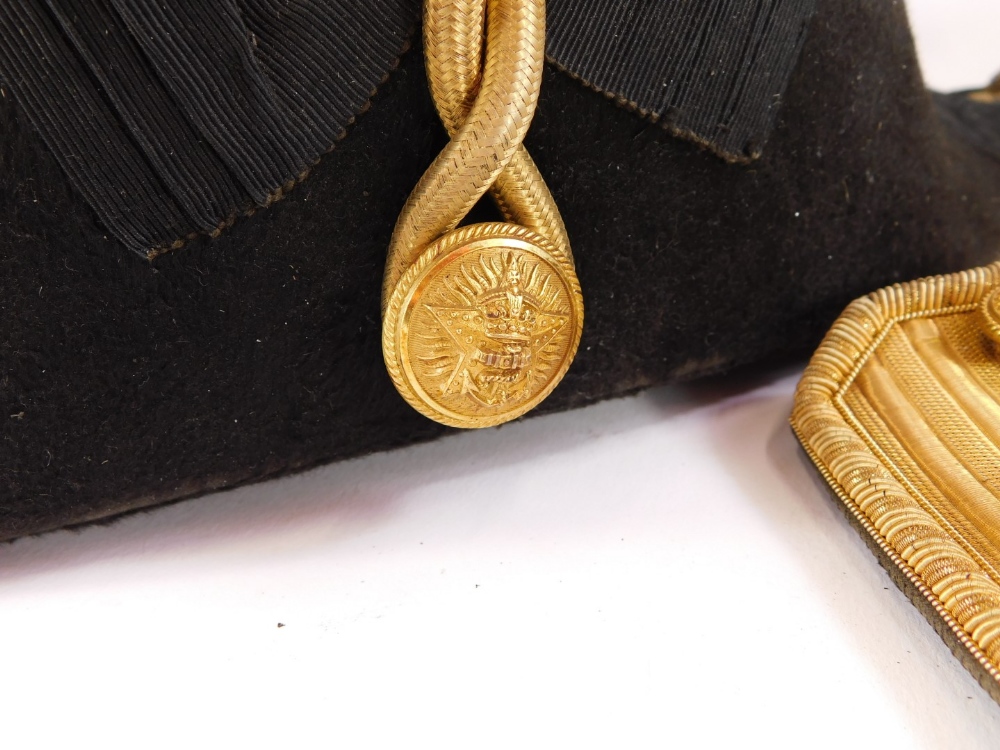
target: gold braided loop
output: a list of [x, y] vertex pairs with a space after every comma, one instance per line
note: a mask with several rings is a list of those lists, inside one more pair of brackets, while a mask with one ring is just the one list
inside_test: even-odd
[[[544, 57], [544, 3], [537, 0], [487, 0], [486, 53], [478, 92], [461, 126], [457, 128], [449, 144], [433, 162], [411, 194], [399, 217], [390, 244], [384, 298], [423, 249], [446, 232], [454, 228], [503, 172], [523, 140], [533, 116], [540, 88]], [[428, 0], [425, 9], [425, 21], [432, 26], [440, 19], [468, 14], [449, 12], [449, 6], [464, 5], [463, 1]], [[441, 66], [446, 82], [460, 56], [455, 56]], [[432, 40], [432, 47], [454, 48], [450, 36]], [[432, 82], [441, 79], [432, 68], [428, 75]], [[476, 73], [470, 63], [464, 72], [466, 76]], [[458, 27], [471, 31], [472, 25], [458, 23]], [[462, 77], [457, 64], [454, 68], [455, 79]], [[449, 118], [445, 121], [457, 126], [458, 118]], [[452, 100], [449, 96], [435, 100], [440, 103]], [[479, 43], [468, 50], [474, 54]]]
[[[583, 318], [582, 300], [565, 227], [550, 192], [522, 143], [537, 105], [544, 60], [544, 0], [425, 0], [424, 25], [426, 63], [432, 96], [451, 139], [417, 184], [400, 214], [390, 244], [383, 289], [383, 349], [389, 375], [404, 398], [421, 413], [443, 423], [463, 427], [487, 426], [518, 417], [545, 398], [566, 372], [578, 346]], [[488, 224], [454, 229], [488, 189], [510, 224]]]
[[[482, 46], [486, 8], [486, 0], [456, 0], [444, 4], [437, 0], [425, 0], [424, 29], [424, 51], [430, 90], [442, 121], [451, 136], [455, 136], [466, 120], [479, 89], [482, 72]], [[551, 240], [559, 253], [572, 263], [572, 254], [566, 229], [554, 199], [525, 147], [521, 143], [515, 151], [506, 168], [497, 178], [489, 190], [506, 219], [535, 231]]]

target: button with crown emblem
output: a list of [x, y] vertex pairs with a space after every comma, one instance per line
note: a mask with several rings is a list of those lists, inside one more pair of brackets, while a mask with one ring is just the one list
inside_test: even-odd
[[580, 340], [583, 318], [582, 296], [572, 263], [559, 254], [548, 240], [524, 227], [503, 223], [470, 225], [449, 233], [427, 248], [399, 281], [387, 305], [383, 345], [388, 370], [399, 392], [420, 412], [437, 421], [456, 427], [484, 427], [516, 419], [542, 401], [563, 377], [573, 359]]
[[[447, 425], [468, 428], [492, 426], [521, 416], [546, 398], [566, 373], [579, 345], [583, 318], [583, 303], [566, 228], [544, 179], [522, 144], [537, 104], [544, 58], [545, 0], [427, 0], [424, 5], [424, 48], [431, 93], [451, 140], [428, 168], [404, 204], [390, 241], [382, 292], [383, 313], [382, 346], [387, 369], [399, 393], [423, 415]], [[454, 229], [489, 189], [509, 223], [480, 224]]]

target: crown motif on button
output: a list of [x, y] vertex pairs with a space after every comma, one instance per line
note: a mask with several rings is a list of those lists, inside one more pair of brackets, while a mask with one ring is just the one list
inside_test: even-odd
[[477, 306], [484, 316], [484, 333], [490, 340], [506, 345], [509, 351], [531, 344], [538, 318], [538, 304], [531, 296], [526, 294], [522, 286], [522, 271], [520, 258], [513, 253], [506, 253], [503, 260], [503, 269], [499, 285], [486, 291], [476, 299]]

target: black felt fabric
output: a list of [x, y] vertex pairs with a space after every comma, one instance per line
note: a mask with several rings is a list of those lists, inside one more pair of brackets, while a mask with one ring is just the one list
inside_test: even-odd
[[935, 104], [944, 125], [948, 130], [950, 136], [976, 147], [981, 150], [983, 156], [1000, 160], [1000, 97], [994, 97], [990, 102], [974, 99], [975, 92], [959, 92], [949, 94], [937, 93], [933, 94]]
[[[409, 53], [349, 134], [284, 201], [235, 224], [215, 240], [202, 239], [149, 264], [109, 237], [7, 95], [0, 104], [0, 539], [41, 531], [441, 435], [446, 430], [414, 413], [393, 390], [381, 360], [378, 292], [391, 227], [406, 195], [443, 143], [417, 51]], [[615, 105], [554, 68], [547, 69], [539, 112], [526, 142], [563, 209], [588, 307], [579, 358], [540, 412], [569, 408], [653, 385], [727, 370], [740, 364], [810, 351], [846, 301], [892, 281], [974, 266], [996, 257], [1000, 239], [1000, 160], [964, 136], [960, 117], [946, 121], [922, 86], [901, 7], [886, 0], [820, 2], [764, 156], [750, 167], [730, 164]]]

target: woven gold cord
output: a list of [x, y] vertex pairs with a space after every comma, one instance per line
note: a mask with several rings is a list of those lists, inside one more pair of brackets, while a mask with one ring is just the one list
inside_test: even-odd
[[[424, 51], [430, 89], [443, 123], [451, 136], [455, 136], [465, 122], [480, 86], [482, 71], [482, 59], [486, 3], [482, 0], [469, 0], [443, 3], [438, 0], [427, 0], [424, 27]], [[527, 227], [550, 239], [571, 263], [572, 257], [568, 236], [557, 206], [536, 166], [522, 143], [517, 147], [506, 167], [495, 180], [490, 192], [507, 220]], [[533, 70], [530, 82], [537, 87], [540, 83], [541, 59], [532, 59]], [[543, 51], [544, 30], [540, 28], [539, 42]]]
[[[565, 227], [551, 194], [522, 143], [536, 107], [544, 62], [544, 3], [537, 0], [426, 0], [424, 12], [424, 46], [432, 96], [452, 140], [424, 174], [403, 208], [391, 240], [383, 289], [383, 348], [388, 370], [402, 396], [423, 414], [446, 424], [467, 427], [494, 425], [520, 416], [546, 397], [564, 375], [576, 351], [582, 328], [582, 300]], [[455, 228], [488, 189], [509, 222]]]

